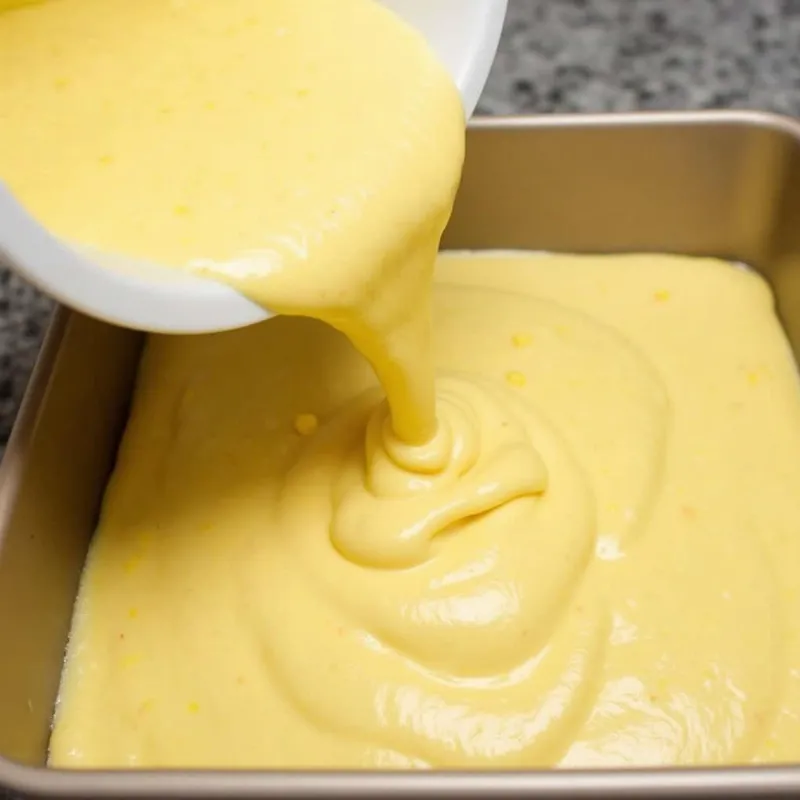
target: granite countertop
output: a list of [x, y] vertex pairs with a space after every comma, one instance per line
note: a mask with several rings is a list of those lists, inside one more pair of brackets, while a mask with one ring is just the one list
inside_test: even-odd
[[[734, 107], [747, 107], [800, 115], [800, 0], [512, 0], [500, 50], [478, 112], [486, 114], [575, 112]], [[15, 277], [0, 271], [0, 453], [10, 430], [52, 308], [51, 303]]]

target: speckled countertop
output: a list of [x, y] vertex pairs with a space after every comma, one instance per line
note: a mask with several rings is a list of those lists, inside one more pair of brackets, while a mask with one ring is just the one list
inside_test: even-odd
[[[512, 0], [500, 52], [478, 111], [485, 114], [607, 111], [611, 110], [746, 107], [800, 114], [800, 0]], [[0, 451], [5, 443], [49, 317], [52, 304], [17, 279], [0, 271]]]

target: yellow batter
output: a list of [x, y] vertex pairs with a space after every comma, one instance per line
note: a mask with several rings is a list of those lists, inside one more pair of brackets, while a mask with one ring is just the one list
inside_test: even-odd
[[766, 289], [757, 277], [717, 262], [670, 258], [448, 257], [439, 262], [431, 340], [429, 305], [434, 256], [459, 178], [464, 122], [455, 88], [419, 37], [370, 0], [50, 0], [0, 14], [0, 175], [37, 215], [64, 237], [226, 279], [274, 310], [293, 313], [245, 331], [197, 338], [153, 338], [147, 347], [130, 420], [82, 584], [51, 746], [53, 766], [485, 767], [713, 763], [800, 759], [800, 592], [794, 588], [800, 561], [800, 412], [794, 368]]
[[[447, 443], [417, 450], [418, 469], [397, 466], [375, 378], [344, 337], [312, 319], [280, 318], [240, 332], [194, 338], [153, 338], [147, 347], [130, 421], [83, 584], [51, 753], [53, 765], [471, 767], [725, 763], [800, 759], [800, 536], [800, 412], [795, 371], [766, 287], [758, 277], [719, 262], [652, 256], [607, 258], [442, 257], [435, 295], [433, 350]], [[445, 463], [423, 469], [423, 454], [445, 452]]]

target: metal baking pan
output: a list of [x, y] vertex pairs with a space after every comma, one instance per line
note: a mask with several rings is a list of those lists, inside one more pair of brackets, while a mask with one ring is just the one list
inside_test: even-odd
[[[66, 772], [44, 768], [52, 712], [79, 577], [126, 415], [143, 336], [60, 310], [49, 332], [0, 471], [0, 788], [29, 797], [91, 798], [420, 797], [731, 797], [800, 796], [800, 766], [704, 770], [552, 771], [504, 773], [148, 772]], [[800, 122], [758, 113], [724, 112], [480, 120], [470, 127], [466, 168], [454, 216], [445, 237], [444, 247], [596, 252], [656, 251], [719, 256], [750, 264], [770, 279], [793, 350], [800, 357]]]

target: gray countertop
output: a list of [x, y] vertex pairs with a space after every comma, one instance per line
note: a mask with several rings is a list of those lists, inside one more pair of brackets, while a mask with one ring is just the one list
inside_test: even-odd
[[[726, 107], [748, 107], [800, 115], [800, 0], [512, 0], [501, 48], [478, 112], [487, 114], [575, 112]], [[51, 310], [51, 303], [14, 277], [0, 271], [0, 451], [7, 438]]]

